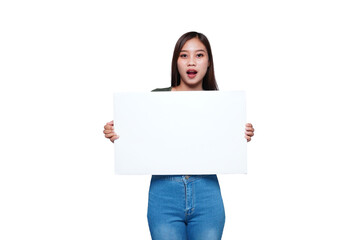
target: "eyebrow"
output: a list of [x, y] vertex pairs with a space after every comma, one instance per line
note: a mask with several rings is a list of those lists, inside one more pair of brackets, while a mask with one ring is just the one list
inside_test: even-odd
[[[201, 49], [197, 50], [194, 52], [202, 51], [203, 52], [207, 52], [205, 50]], [[189, 52], [189, 50], [182, 50], [179, 52]]]

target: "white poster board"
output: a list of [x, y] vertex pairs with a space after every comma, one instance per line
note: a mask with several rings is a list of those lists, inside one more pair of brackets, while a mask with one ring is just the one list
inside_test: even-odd
[[184, 175], [230, 173], [247, 173], [245, 129], [246, 118], [245, 99], [245, 92], [241, 91], [185, 91], [169, 92], [123, 92], [114, 94], [114, 123], [115, 131], [119, 137], [115, 142], [115, 174], [156, 174], [163, 175], [180, 174]]

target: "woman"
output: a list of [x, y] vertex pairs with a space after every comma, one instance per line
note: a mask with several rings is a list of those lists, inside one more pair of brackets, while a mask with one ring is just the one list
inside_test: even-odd
[[[225, 221], [225, 213], [219, 185], [216, 175], [193, 175], [189, 176], [173, 175], [153, 175], [151, 181], [149, 193], [148, 212], [148, 221], [152, 239], [157, 240], [181, 240], [185, 239], [192, 240], [217, 240], [221, 238]], [[188, 32], [180, 37], [175, 46], [172, 63], [171, 87], [154, 89], [153, 91], [186, 91], [219, 90], [215, 79], [213, 59], [210, 44], [205, 35], [195, 32]], [[104, 136], [114, 142], [118, 137], [114, 131], [113, 120], [104, 126]], [[245, 137], [249, 143], [254, 133], [254, 128], [249, 122], [245, 127]]]

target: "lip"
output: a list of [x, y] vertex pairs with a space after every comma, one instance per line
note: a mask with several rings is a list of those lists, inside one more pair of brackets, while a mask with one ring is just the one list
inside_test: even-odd
[[197, 70], [193, 69], [188, 69], [186, 72], [189, 78], [191, 78], [191, 79], [196, 77], [196, 76], [198, 72]]

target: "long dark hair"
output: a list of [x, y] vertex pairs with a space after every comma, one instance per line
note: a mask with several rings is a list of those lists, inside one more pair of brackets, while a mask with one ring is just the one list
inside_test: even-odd
[[209, 62], [209, 66], [205, 75], [202, 82], [202, 86], [204, 90], [218, 90], [218, 86], [216, 82], [214, 71], [214, 66], [211, 48], [210, 44], [207, 38], [204, 34], [192, 31], [193, 32], [188, 32], [182, 35], [178, 40], [175, 46], [173, 56], [172, 63], [171, 82], [171, 86], [174, 87], [180, 85], [180, 74], [178, 70], [177, 63], [178, 58], [180, 54], [181, 50], [187, 41], [193, 38], [197, 38], [205, 45], [208, 55]]

